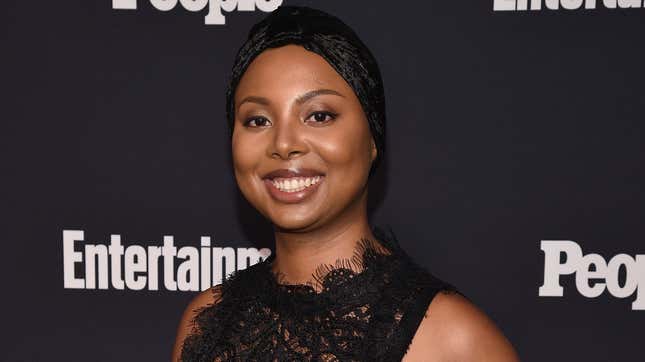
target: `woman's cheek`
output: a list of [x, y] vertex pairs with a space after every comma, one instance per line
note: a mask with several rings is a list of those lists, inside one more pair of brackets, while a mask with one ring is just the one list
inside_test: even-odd
[[253, 154], [254, 147], [249, 147], [247, 142], [245, 142], [240, 136], [233, 141], [232, 153], [233, 155], [233, 164], [237, 181], [240, 186], [244, 186], [248, 183], [252, 173], [253, 165], [255, 164]]
[[353, 168], [354, 167], [360, 167], [360, 163], [364, 162], [362, 155], [368, 147], [362, 140], [367, 136], [360, 136], [360, 131], [354, 130], [338, 130], [340, 131], [328, 136], [326, 141], [321, 143], [319, 146], [321, 157], [331, 165]]

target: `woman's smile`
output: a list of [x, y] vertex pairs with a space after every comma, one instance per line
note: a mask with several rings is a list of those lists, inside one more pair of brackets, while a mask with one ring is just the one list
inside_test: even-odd
[[268, 173], [263, 177], [263, 181], [269, 193], [275, 201], [286, 203], [298, 203], [310, 197], [310, 195], [314, 194], [324, 179], [324, 174], [313, 169], [299, 168], [293, 168], [289, 169], [278, 169]]

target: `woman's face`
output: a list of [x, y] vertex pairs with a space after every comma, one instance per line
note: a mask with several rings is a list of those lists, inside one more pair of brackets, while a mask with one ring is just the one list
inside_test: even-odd
[[232, 140], [232, 153], [236, 180], [245, 198], [277, 227], [281, 229], [302, 231], [311, 230], [336, 220], [343, 215], [349, 216], [363, 208], [367, 193], [367, 179], [371, 163], [376, 157], [376, 150], [365, 115], [359, 101], [350, 86], [322, 57], [299, 46], [288, 45], [263, 51], [249, 66], [240, 81], [235, 94], [235, 121]]

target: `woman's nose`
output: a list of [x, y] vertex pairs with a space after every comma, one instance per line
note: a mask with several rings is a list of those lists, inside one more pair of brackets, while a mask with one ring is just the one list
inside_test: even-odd
[[306, 153], [307, 147], [303, 139], [303, 131], [300, 126], [298, 119], [292, 118], [285, 118], [277, 121], [273, 128], [273, 140], [269, 149], [271, 158], [277, 157], [286, 160], [301, 156]]

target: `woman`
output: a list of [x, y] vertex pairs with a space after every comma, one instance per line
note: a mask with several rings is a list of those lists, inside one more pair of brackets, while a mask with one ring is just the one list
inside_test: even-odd
[[400, 247], [393, 233], [369, 225], [367, 215], [367, 183], [382, 158], [385, 147], [385, 103], [380, 71], [371, 53], [349, 27], [331, 15], [305, 7], [281, 7], [253, 27], [235, 62], [227, 94], [227, 116], [232, 132], [232, 151], [235, 177], [243, 196], [274, 225], [275, 252], [266, 260], [235, 273], [221, 284], [197, 296], [186, 309], [179, 327], [172, 360], [192, 361], [259, 360], [294, 361], [516, 361], [517, 357], [510, 343], [486, 316], [451, 286], [439, 280], [414, 263]]

